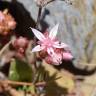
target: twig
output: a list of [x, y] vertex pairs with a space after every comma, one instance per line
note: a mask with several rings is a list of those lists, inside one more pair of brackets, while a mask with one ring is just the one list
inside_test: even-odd
[[36, 25], [36, 29], [38, 29], [38, 26], [40, 22], [41, 13], [42, 11], [42, 7], [39, 7], [38, 15]]
[[20, 82], [7, 80], [0, 80], [0, 83], [4, 83], [14, 85], [34, 85], [32, 83]]
[[48, 1], [44, 0], [46, 1], [44, 5], [42, 6], [45, 6], [50, 3], [56, 0], [50, 0]]
[[[42, 9], [42, 7], [39, 7], [39, 9], [37, 19], [36, 25], [36, 29], [39, 29], [38, 26], [40, 24], [40, 20]], [[35, 61], [33, 65], [32, 66], [34, 69], [34, 73], [36, 73], [36, 71], [35, 71], [37, 68], [36, 61]], [[34, 37], [34, 47], [36, 44], [36, 37]], [[36, 53], [34, 56], [36, 60], [36, 58]]]
[[[2, 84], [6, 84], [17, 85], [21, 85], [30, 86], [34, 85], [38, 87], [39, 86], [45, 86], [46, 84], [46, 82], [45, 81], [34, 83], [36, 84], [29, 82], [31, 83], [27, 82], [21, 82], [17, 81], [5, 80], [0, 80], [1, 85]], [[62, 77], [58, 77], [53, 80], [56, 80], [60, 78]], [[53, 81], [48, 81], [51, 82]]]
[[[30, 86], [34, 85], [33, 83], [23, 82], [14, 81], [8, 80], [0, 80], [1, 85], [2, 84], [6, 84], [17, 85], [21, 85]], [[39, 82], [35, 84], [35, 86], [47, 85], [46, 84], [46, 82]]]
[[[54, 1], [58, 1], [58, 0], [35, 0], [35, 1], [39, 7], [43, 7], [49, 4]], [[68, 4], [72, 5], [72, 1], [70, 0], [60, 0], [59, 1], [63, 1]]]

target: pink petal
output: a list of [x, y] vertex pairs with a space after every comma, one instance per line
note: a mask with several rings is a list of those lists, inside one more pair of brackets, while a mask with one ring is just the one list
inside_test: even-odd
[[37, 30], [33, 28], [31, 28], [32, 31], [37, 38], [41, 41], [42, 41], [46, 38], [45, 37], [42, 33]]
[[56, 65], [60, 65], [62, 62], [62, 55], [60, 54], [54, 54], [52, 58], [52, 60], [55, 66]]
[[48, 56], [45, 58], [45, 60], [48, 64], [59, 65], [62, 63], [61, 58], [59, 60], [57, 57], [53, 56], [54, 57]]
[[47, 48], [47, 51], [50, 56], [53, 56], [54, 55], [54, 51], [53, 48]]
[[49, 34], [49, 36], [52, 40], [53, 39], [56, 37], [58, 30], [59, 24], [56, 25], [56, 26], [52, 28]]
[[32, 52], [35, 52], [40, 51], [44, 49], [45, 48], [39, 45], [38, 45], [32, 49]]
[[68, 45], [64, 43], [59, 43], [61, 44], [57, 43], [59, 44], [54, 44], [53, 47], [58, 48], [67, 48], [68, 46]]
[[72, 54], [67, 52], [64, 52], [63, 55], [63, 59], [66, 60], [72, 60], [73, 58]]
[[62, 60], [57, 59], [53, 59], [54, 65], [60, 65], [62, 62]]

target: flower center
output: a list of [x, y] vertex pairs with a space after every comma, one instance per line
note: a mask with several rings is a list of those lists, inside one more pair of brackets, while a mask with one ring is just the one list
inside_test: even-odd
[[54, 40], [53, 42], [50, 38], [46, 38], [43, 42], [42, 45], [48, 47], [52, 47], [54, 42]]

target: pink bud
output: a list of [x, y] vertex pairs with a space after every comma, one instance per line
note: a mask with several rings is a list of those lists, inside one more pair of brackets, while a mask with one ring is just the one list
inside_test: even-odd
[[63, 52], [63, 59], [66, 60], [72, 60], [73, 58], [72, 54], [68, 52]]
[[20, 37], [18, 38], [14, 41], [13, 46], [16, 46], [20, 48], [26, 48], [26, 47], [28, 44], [28, 40], [27, 39], [23, 37]]
[[28, 42], [27, 38], [23, 37], [20, 37], [16, 39], [12, 44], [15, 49], [17, 53], [16, 52], [17, 57], [20, 57], [18, 56], [23, 57], [28, 46], [29, 40]]

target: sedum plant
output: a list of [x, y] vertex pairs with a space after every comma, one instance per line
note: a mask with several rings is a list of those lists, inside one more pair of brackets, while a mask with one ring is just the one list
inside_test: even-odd
[[[45, 32], [44, 34], [37, 30], [38, 29], [38, 25], [40, 22], [41, 10], [44, 5], [40, 5], [42, 6], [39, 6], [39, 10], [38, 15], [36, 29], [35, 28], [31, 28], [32, 31], [36, 38], [30, 40], [29, 38], [21, 36], [17, 37], [15, 32], [15, 34], [10, 34], [10, 39], [5, 46], [5, 44], [4, 44], [0, 51], [0, 64], [3, 66], [7, 66], [8, 63], [9, 65], [8, 74], [5, 79], [0, 81], [1, 87], [3, 86], [4, 88], [3, 90], [12, 95], [13, 96], [23, 96], [25, 95], [20, 95], [20, 92], [23, 91], [23, 93], [27, 94], [29, 93], [33, 96], [54, 96], [51, 94], [57, 94], [58, 96], [62, 96], [62, 94], [66, 94], [66, 92], [70, 92], [73, 88], [74, 90], [74, 82], [73, 77], [61, 74], [58, 70], [53, 67], [55, 65], [59, 66], [57, 65], [63, 64], [62, 62], [63, 60], [67, 61], [71, 61], [73, 60], [73, 56], [68, 45], [59, 41], [56, 37], [58, 30], [59, 24], [57, 24], [52, 28], [50, 32]], [[0, 11], [0, 36], [2, 36], [2, 38], [6, 38], [6, 37], [12, 30], [14, 31], [15, 30], [16, 24], [16, 22], [14, 18], [10, 15], [6, 9], [4, 12]], [[6, 83], [6, 85], [9, 89], [7, 91], [7, 89], [2, 85]], [[39, 4], [46, 4], [44, 2]], [[50, 0], [49, 0], [48, 3], [52, 1]], [[2, 46], [2, 42], [0, 42], [1, 44]], [[1, 29], [4, 28], [4, 30]], [[38, 41], [36, 39], [37, 37]], [[6, 28], [7, 25], [7, 30]], [[14, 88], [16, 89], [11, 89]], [[3, 24], [4, 22], [4, 26]]]

